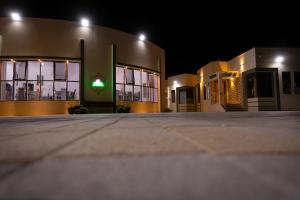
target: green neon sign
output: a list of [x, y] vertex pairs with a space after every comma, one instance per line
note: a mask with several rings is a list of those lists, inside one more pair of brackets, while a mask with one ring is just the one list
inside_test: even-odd
[[104, 86], [104, 84], [99, 78], [97, 79], [94, 81], [93, 80], [92, 87], [97, 88], [103, 88]]

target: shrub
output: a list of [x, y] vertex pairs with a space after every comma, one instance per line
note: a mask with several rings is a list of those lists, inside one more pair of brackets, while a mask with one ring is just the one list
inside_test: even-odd
[[88, 108], [87, 108], [82, 105], [77, 105], [75, 106], [69, 107], [68, 110], [69, 114], [84, 114], [88, 113]]
[[116, 105], [116, 112], [119, 113], [130, 113], [131, 108], [129, 107], [131, 106], [127, 105], [119, 104], [120, 105]]

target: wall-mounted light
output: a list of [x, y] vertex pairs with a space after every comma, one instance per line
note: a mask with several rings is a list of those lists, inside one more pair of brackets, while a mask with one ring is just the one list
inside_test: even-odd
[[91, 83], [92, 88], [97, 89], [95, 90], [100, 89], [105, 87], [103, 80], [99, 74], [98, 72], [97, 75], [93, 77], [92, 78], [92, 85]]
[[275, 62], [278, 63], [282, 63], [284, 61], [284, 57], [282, 56], [278, 56], [275, 58]]
[[140, 42], [141, 41], [145, 41], [146, 39], [146, 38], [145, 34], [140, 34], [139, 37]]
[[12, 12], [11, 11], [10, 16], [13, 21], [21, 21], [22, 19], [21, 15], [19, 15], [21, 14], [16, 12]]
[[88, 27], [90, 25], [90, 21], [86, 18], [82, 18], [80, 21], [81, 26], [86, 27]]

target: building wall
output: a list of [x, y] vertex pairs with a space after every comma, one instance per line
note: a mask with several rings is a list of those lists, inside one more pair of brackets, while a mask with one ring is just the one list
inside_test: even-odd
[[[165, 73], [165, 54], [163, 50], [149, 41], [140, 42], [136, 36], [123, 32], [99, 26], [81, 27], [78, 23], [74, 22], [59, 20], [48, 19], [26, 18], [19, 22], [14, 22], [7, 18], [0, 18], [0, 35], [2, 35], [2, 44], [0, 47], [2, 50], [0, 56], [32, 56], [41, 57], [45, 56], [50, 57], [80, 58], [80, 40], [83, 39], [85, 43], [84, 86], [84, 100], [92, 102], [112, 102], [113, 100], [113, 73], [112, 44], [116, 44], [116, 51], [117, 63], [129, 64], [143, 67], [147, 69], [161, 72], [160, 76], [164, 81]], [[91, 78], [97, 74], [98, 72], [107, 84], [100, 94], [94, 91], [91, 87]], [[165, 82], [162, 80], [162, 87], [164, 87]]]
[[[173, 111], [174, 112], [178, 111], [177, 110], [177, 106], [176, 102], [177, 100], [176, 95], [176, 88], [186, 86], [194, 87], [195, 86], [198, 84], [197, 79], [197, 75], [191, 74], [179, 74], [181, 75], [177, 75], [168, 77], [167, 97], [167, 107]], [[175, 102], [173, 103], [172, 104], [171, 93], [172, 90], [175, 90]]]
[[67, 110], [70, 106], [79, 105], [79, 101], [3, 101], [5, 102], [0, 102], [0, 116], [30, 116], [47, 115], [64, 114], [68, 114], [68, 110]]
[[[257, 67], [263, 68], [277, 68], [278, 70], [279, 91], [280, 99], [280, 104], [281, 110], [300, 110], [300, 94], [296, 95], [294, 89], [293, 81], [294, 77], [293, 76], [293, 72], [300, 71], [300, 48], [257, 48], [256, 52]], [[292, 86], [292, 94], [283, 94], [282, 81], [282, 72], [291, 72]], [[277, 56], [281, 56], [284, 57], [284, 61], [281, 63], [277, 63], [274, 61]]]

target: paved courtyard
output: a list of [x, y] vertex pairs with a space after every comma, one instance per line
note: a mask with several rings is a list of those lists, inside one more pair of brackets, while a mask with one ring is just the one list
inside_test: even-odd
[[198, 199], [241, 199], [246, 200], [273, 199], [300, 199], [300, 112], [234, 112], [230, 113], [172, 113], [150, 114], [112, 114], [34, 117], [0, 117], [0, 200], [5, 199], [21, 200], [26, 199], [106, 199], [146, 200], [161, 199], [183, 200]]

